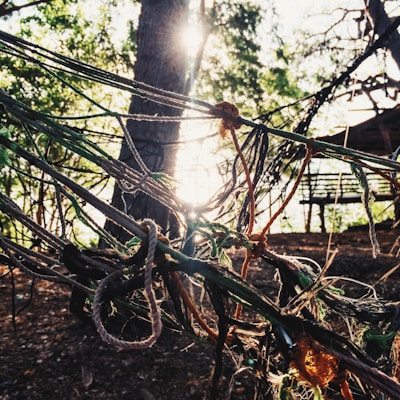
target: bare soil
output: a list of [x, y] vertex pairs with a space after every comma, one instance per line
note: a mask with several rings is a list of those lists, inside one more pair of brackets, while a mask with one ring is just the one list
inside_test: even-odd
[[[100, 340], [93, 326], [85, 324], [68, 312], [70, 291], [69, 287], [45, 281], [35, 281], [18, 271], [8, 274], [8, 268], [0, 266], [0, 400], [47, 399], [105, 399], [109, 400], [138, 399], [148, 400], [179, 399], [207, 399], [214, 358], [212, 346], [196, 342], [182, 334], [165, 330], [156, 345], [149, 350], [132, 352], [118, 352]], [[400, 271], [395, 270], [385, 282], [377, 281], [400, 261], [395, 257], [398, 250], [396, 242], [400, 232], [392, 230], [382, 230], [377, 232], [382, 254], [373, 259], [367, 230], [360, 230], [333, 235], [331, 249], [338, 248], [338, 253], [329, 271], [329, 275], [343, 275], [372, 284], [381, 298], [394, 301], [400, 301], [399, 279]], [[324, 265], [329, 237], [324, 234], [275, 234], [268, 238], [269, 247], [278, 253], [308, 257]], [[276, 283], [272, 278], [275, 271], [266, 271], [262, 264], [252, 266], [249, 278], [257, 287], [266, 292], [276, 290]], [[252, 399], [252, 386], [254, 382], [249, 378], [233, 388], [231, 399]], [[236, 369], [227, 360], [224, 372], [225, 380], [229, 380]], [[15, 304], [15, 326], [13, 322], [13, 304]]]

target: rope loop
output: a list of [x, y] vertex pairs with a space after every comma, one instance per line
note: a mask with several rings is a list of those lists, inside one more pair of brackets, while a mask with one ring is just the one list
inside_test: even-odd
[[121, 350], [132, 350], [147, 349], [154, 345], [161, 333], [162, 327], [161, 314], [156, 299], [155, 293], [152, 286], [152, 270], [154, 262], [154, 257], [157, 245], [157, 225], [151, 220], [147, 219], [142, 221], [142, 225], [148, 226], [148, 251], [146, 261], [144, 277], [145, 295], [149, 304], [149, 316], [151, 321], [152, 333], [148, 338], [140, 341], [127, 341], [116, 338], [107, 332], [101, 319], [101, 304], [104, 291], [111, 280], [122, 276], [122, 270], [115, 271], [102, 280], [96, 291], [93, 303], [93, 320], [99, 334], [103, 341]]

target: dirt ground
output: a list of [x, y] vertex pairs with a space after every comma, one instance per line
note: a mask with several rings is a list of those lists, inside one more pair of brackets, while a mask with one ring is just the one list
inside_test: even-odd
[[[118, 352], [101, 341], [92, 326], [86, 325], [69, 313], [68, 308], [70, 291], [68, 287], [44, 281], [32, 281], [18, 271], [14, 271], [14, 288], [12, 284], [12, 277], [7, 268], [0, 266], [0, 396], [0, 400], [47, 399], [88, 399], [106, 400], [140, 399], [144, 400], [183, 399], [205, 399], [208, 395], [210, 375], [214, 361], [213, 347], [196, 342], [177, 332], [164, 331], [156, 345], [148, 350], [131, 352]], [[377, 280], [399, 262], [396, 254], [399, 248], [396, 242], [400, 232], [392, 230], [381, 230], [377, 232], [382, 253], [373, 260], [367, 230], [359, 230], [333, 235], [331, 249], [338, 248], [338, 253], [329, 271], [329, 275], [344, 275], [373, 284], [379, 297], [394, 301], [400, 301], [399, 279], [400, 271], [396, 271], [382, 284]], [[321, 234], [275, 234], [268, 238], [269, 247], [278, 253], [308, 257], [324, 264], [329, 235]], [[249, 278], [261, 291], [277, 285], [260, 265], [254, 265]], [[239, 383], [232, 390], [231, 399], [252, 399], [251, 389]], [[224, 373], [227, 381], [235, 371], [233, 366], [227, 362]], [[15, 300], [15, 331], [13, 327], [12, 312], [13, 296]], [[251, 385], [251, 381], [247, 379], [247, 385]]]

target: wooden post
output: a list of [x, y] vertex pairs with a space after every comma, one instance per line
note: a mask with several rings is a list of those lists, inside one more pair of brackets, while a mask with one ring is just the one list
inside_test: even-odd
[[324, 211], [325, 205], [322, 201], [319, 205], [320, 209], [321, 228], [321, 232], [324, 233], [326, 233], [326, 229], [324, 215]]
[[309, 205], [307, 218], [306, 223], [305, 230], [306, 228], [306, 233], [310, 233], [311, 222], [312, 214], [312, 204], [310, 201]]

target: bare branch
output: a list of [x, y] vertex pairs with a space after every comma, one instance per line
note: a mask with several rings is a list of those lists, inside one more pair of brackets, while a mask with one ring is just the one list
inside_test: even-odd
[[[380, 0], [370, 0], [368, 5], [366, 9], [366, 14], [374, 30], [374, 33], [380, 36], [391, 26], [398, 17], [393, 19], [389, 17], [385, 10], [383, 2]], [[400, 70], [400, 35], [397, 30], [393, 30], [392, 34], [387, 38], [387, 42], [386, 46], [390, 51], [393, 58], [397, 64], [397, 65]]]
[[30, 3], [26, 3], [21, 5], [15, 5], [11, 4], [7, 6], [7, 1], [3, 1], [0, 5], [0, 18], [2, 17], [9, 16], [14, 12], [19, 11], [24, 8], [35, 6], [42, 4], [52, 3], [50, 2], [53, 0], [37, 0]]

